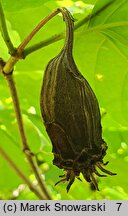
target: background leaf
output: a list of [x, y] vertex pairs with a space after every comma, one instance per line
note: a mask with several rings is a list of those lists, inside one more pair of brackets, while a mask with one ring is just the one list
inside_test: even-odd
[[5, 10], [10, 11], [14, 11], [18, 12], [17, 11], [29, 8], [32, 8], [39, 7], [39, 6], [44, 4], [50, 0], [42, 0], [44, 1], [40, 0], [35, 0], [37, 1], [33, 0], [26, 0], [25, 2], [22, 0], [17, 1], [15, 0], [10, 1], [8, 0], [2, 0], [2, 4]]

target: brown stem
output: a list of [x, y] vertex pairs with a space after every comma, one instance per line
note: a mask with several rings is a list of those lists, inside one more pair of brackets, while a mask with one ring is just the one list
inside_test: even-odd
[[67, 9], [63, 7], [64, 8], [58, 8], [51, 13], [42, 20], [32, 31], [23, 41], [19, 46], [17, 49], [17, 53], [19, 57], [20, 55], [22, 58], [23, 52], [24, 50], [27, 45], [30, 41], [43, 26], [51, 19], [59, 13], [62, 13], [63, 17], [66, 22], [68, 27], [67, 28], [69, 32], [71, 28], [72, 31], [71, 21], [73, 18], [70, 13]]
[[72, 57], [73, 40], [74, 34], [74, 20], [69, 11], [65, 8], [59, 8], [59, 9], [63, 16], [63, 18], [66, 24], [66, 35], [63, 49], [67, 49], [68, 51], [68, 55], [69, 53]]
[[37, 179], [39, 184], [42, 191], [46, 195], [47, 199], [51, 199], [51, 197], [48, 192], [42, 178], [41, 179], [41, 174], [38, 167], [35, 159], [33, 154], [30, 149], [28, 144], [27, 141], [24, 129], [22, 117], [20, 108], [19, 103], [16, 87], [14, 82], [12, 74], [7, 74], [9, 75], [5, 75], [9, 87], [13, 102], [16, 115], [18, 125], [22, 142], [23, 148], [23, 150], [35, 175]]
[[60, 12], [59, 8], [57, 9], [43, 19], [32, 31], [21, 43], [17, 49], [17, 50], [14, 55], [10, 57], [8, 61], [6, 63], [3, 69], [4, 73], [9, 74], [11, 70], [12, 71], [14, 67], [14, 66], [17, 62], [19, 59], [23, 59], [24, 57], [23, 55], [24, 49], [34, 36], [46, 23]]
[[[31, 53], [45, 46], [62, 39], [64, 38], [63, 33], [56, 35], [55, 35], [48, 39], [44, 41], [27, 48], [26, 47], [27, 45], [39, 30], [51, 19], [59, 13], [61, 12], [62, 13], [63, 8], [57, 8], [57, 9], [43, 19], [32, 31], [23, 41], [19, 46], [17, 49], [17, 50], [14, 55], [15, 56], [11, 56], [9, 60], [7, 62], [4, 68], [4, 72], [7, 73], [5, 74], [10, 73], [10, 69], [11, 71], [18, 60], [24, 58]], [[90, 14], [83, 19], [76, 23], [75, 28], [76, 29], [77, 29], [86, 23], [87, 23], [88, 20], [93, 18], [108, 7], [113, 3], [113, 1], [106, 4], [101, 8], [97, 11], [95, 11], [92, 15]]]
[[38, 198], [42, 200], [42, 199], [45, 200], [48, 198], [38, 190], [29, 180], [17, 166], [5, 152], [0, 146], [0, 153], [1, 155], [9, 164], [15, 171], [22, 180], [27, 184], [31, 191], [33, 191], [37, 196]]
[[32, 31], [23, 41], [19, 46], [17, 50], [17, 52], [21, 57], [22, 55], [22, 54], [24, 50], [24, 49], [30, 41], [34, 36], [46, 23], [60, 12], [59, 8], [57, 9], [44, 18]]
[[[35, 51], [37, 51], [37, 50], [49, 45], [62, 39], [64, 39], [64, 32], [61, 32], [61, 33], [54, 35], [47, 39], [43, 41], [42, 41], [30, 46], [31, 47], [25, 48], [24, 52], [23, 56], [24, 54], [24, 58], [28, 56], [30, 54]], [[99, 13], [105, 10], [112, 4], [113, 4], [113, 2], [109, 2], [104, 5], [102, 6], [104, 7], [98, 8], [100, 9], [93, 12], [93, 13], [86, 16], [84, 18], [77, 22], [76, 23], [74, 26], [74, 30], [76, 30], [87, 23], [90, 20], [99, 14], [101, 14]]]

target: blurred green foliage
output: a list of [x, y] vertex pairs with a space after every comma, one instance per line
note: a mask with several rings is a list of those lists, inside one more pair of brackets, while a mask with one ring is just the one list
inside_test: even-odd
[[[35, 154], [39, 165], [45, 178], [47, 186], [54, 199], [76, 199], [80, 200], [85, 199], [117, 199], [119, 200], [128, 199], [128, 186], [127, 188], [128, 169], [128, 77], [128, 1], [120, 0], [107, 0], [112, 3], [107, 8], [75, 31], [74, 52], [74, 58], [79, 69], [89, 82], [97, 95], [101, 110], [104, 114], [102, 120], [103, 136], [109, 146], [105, 159], [110, 161], [106, 168], [118, 174], [116, 176], [98, 179], [100, 191], [96, 192], [91, 190], [89, 185], [82, 177], [82, 182], [76, 180], [68, 194], [65, 191], [66, 184], [60, 184], [55, 187], [54, 185], [58, 180], [63, 171], [52, 165], [53, 156], [51, 152], [52, 146], [44, 127], [40, 113], [39, 100], [44, 68], [50, 59], [56, 55], [60, 50], [63, 44], [63, 40], [52, 44], [37, 51], [30, 55], [25, 59], [17, 63], [14, 73], [14, 77], [17, 88], [21, 106], [25, 128], [30, 147]], [[11, 0], [2, 0], [3, 5], [9, 31], [12, 41], [16, 47], [35, 26], [43, 18], [47, 15], [54, 9], [60, 6], [66, 6], [73, 14], [76, 20], [80, 20], [88, 13], [94, 13], [106, 3], [106, 0], [79, 1], [51, 1], [47, 0], [43, 1], [40, 0], [34, 1], [13, 0], [13, 5]], [[9, 155], [29, 178], [34, 180], [21, 149], [21, 145], [12, 102], [4, 76], [0, 75], [0, 144]], [[25, 186], [21, 180], [9, 166], [4, 159], [0, 158], [0, 199], [36, 199], [36, 196]], [[37, 35], [30, 44], [41, 41], [64, 30], [65, 25], [59, 15], [46, 25]], [[0, 34], [0, 56], [6, 61], [9, 57], [7, 49]]]

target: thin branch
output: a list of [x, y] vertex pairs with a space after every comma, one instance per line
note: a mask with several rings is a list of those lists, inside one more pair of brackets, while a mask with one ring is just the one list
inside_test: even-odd
[[0, 28], [2, 35], [3, 38], [8, 48], [10, 54], [13, 55], [14, 54], [16, 50], [13, 45], [13, 43], [12, 43], [10, 38], [8, 32], [5, 19], [3, 10], [2, 5], [0, 0]]
[[[64, 38], [64, 32], [60, 33], [49, 38], [41, 42], [31, 46], [27, 48], [25, 48], [27, 45], [35, 35], [46, 23], [60, 12], [59, 8], [58, 8], [42, 20], [32, 31], [23, 41], [19, 46], [15, 55], [10, 57], [10, 58], [7, 62], [4, 68], [4, 72], [7, 74], [8, 73], [10, 73], [10, 69], [13, 70], [13, 68], [17, 61], [21, 58], [21, 59], [24, 58], [33, 52], [48, 45], [58, 41]], [[110, 6], [113, 2], [114, 1], [106, 3], [103, 7], [96, 11], [92, 14], [87, 15], [87, 16], [75, 24], [75, 30], [76, 30], [87, 23], [90, 20], [104, 10]]]
[[16, 50], [15, 55], [11, 56], [5, 65], [3, 69], [3, 70], [5, 74], [9, 74], [11, 70], [13, 70], [14, 65], [16, 64], [18, 60], [24, 58], [24, 55], [23, 57], [24, 50], [27, 45], [31, 40], [34, 36], [42, 27], [43, 26], [51, 19], [55, 16], [60, 12], [59, 8], [58, 8], [42, 20], [32, 31], [21, 43], [17, 49], [17, 52]]
[[25, 133], [23, 123], [21, 112], [19, 104], [19, 100], [18, 99], [16, 87], [14, 82], [12, 74], [8, 74], [7, 76], [5, 73], [6, 80], [7, 80], [10, 91], [12, 98], [15, 111], [18, 125], [22, 142], [23, 147], [23, 151], [25, 154], [29, 162], [31, 169], [32, 167], [33, 172], [35, 175], [42, 191], [46, 195], [47, 199], [51, 199], [51, 197], [48, 192], [43, 180], [41, 177], [41, 174], [38, 167], [34, 156], [29, 147]]
[[23, 41], [17, 49], [17, 53], [21, 56], [23, 52], [24, 49], [30, 41], [36, 34], [46, 23], [60, 12], [59, 8], [57, 9], [56, 10], [52, 12], [41, 21], [32, 31]]
[[1, 155], [9, 164], [22, 180], [27, 184], [31, 191], [33, 191], [37, 196], [38, 197], [40, 198], [38, 199], [45, 200], [47, 199], [46, 196], [41, 193], [29, 180], [17, 166], [12, 160], [0, 146], [0, 153]]
[[51, 44], [61, 40], [64, 39], [65, 34], [64, 33], [63, 31], [62, 33], [55, 35], [52, 36], [47, 39], [33, 45], [27, 48], [26, 47], [23, 53], [24, 58], [25, 58], [30, 54], [36, 51], [37, 51], [42, 48], [46, 46], [51, 45]]
[[[31, 46], [28, 46], [30, 47], [24, 49], [24, 53], [23, 54], [24, 58], [33, 52], [34, 52], [42, 48], [58, 41], [64, 39], [65, 35], [64, 32], [61, 32], [61, 33], [54, 35], [45, 40], [42, 41]], [[101, 12], [110, 6], [113, 2], [109, 2], [107, 3], [103, 6], [103, 7], [91, 14], [86, 15], [84, 18], [77, 22], [74, 26], [74, 30], [76, 30], [83, 26], [84, 25], [90, 20], [96, 16]]]

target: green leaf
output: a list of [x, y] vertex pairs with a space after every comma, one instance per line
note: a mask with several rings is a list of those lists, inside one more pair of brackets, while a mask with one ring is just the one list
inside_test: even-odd
[[[96, 0], [82, 0], [82, 2], [85, 2], [87, 4], [95, 4]], [[72, 1], [78, 2], [78, 0], [74, 0]]]
[[[80, 69], [84, 76], [88, 79], [92, 86], [95, 90], [100, 103], [100, 106], [104, 108], [109, 115], [117, 122], [125, 126], [128, 124], [127, 105], [127, 88], [126, 86], [128, 62], [127, 63], [128, 51], [128, 33], [127, 29], [128, 23], [128, 17], [127, 13], [128, 3], [127, 1], [122, 1], [116, 0], [114, 1], [110, 0], [106, 2], [99, 0], [96, 4], [93, 10], [92, 14], [96, 12], [106, 4], [106, 9], [100, 12], [98, 16], [91, 18], [88, 27], [82, 33], [77, 36], [75, 44], [79, 41], [79, 46], [75, 46], [75, 58], [78, 65]], [[81, 53], [83, 61], [78, 57]]]
[[10, 1], [8, 0], [2, 0], [2, 4], [5, 10], [12, 11], [17, 11], [25, 9], [30, 8], [38, 7], [44, 4], [50, 0], [42, 0], [44, 1], [40, 0], [35, 0], [37, 1], [33, 0], [25, 0], [27, 1], [21, 0], [17, 0], [19, 1], [15, 0]]

